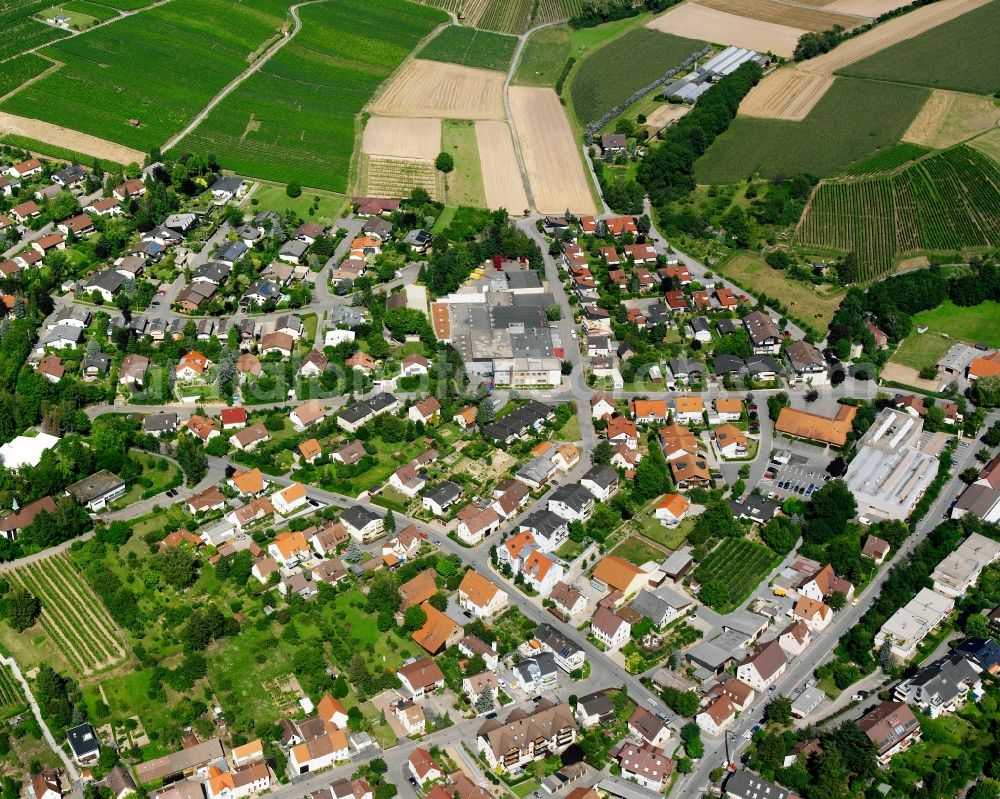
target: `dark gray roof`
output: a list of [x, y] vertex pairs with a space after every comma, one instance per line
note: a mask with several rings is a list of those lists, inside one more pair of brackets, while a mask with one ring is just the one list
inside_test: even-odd
[[732, 773], [725, 785], [726, 793], [739, 799], [787, 799], [790, 791], [768, 782], [758, 775], [745, 769]]
[[593, 495], [584, 487], [578, 483], [573, 484], [565, 484], [558, 486], [549, 497], [549, 502], [559, 502], [566, 505], [571, 509], [578, 513], [582, 512], [587, 506], [593, 503], [594, 499]]
[[978, 664], [982, 668], [988, 670], [1000, 664], [1000, 646], [993, 638], [967, 638], [953, 648], [953, 651], [968, 657]]
[[743, 372], [746, 368], [746, 362], [741, 358], [727, 354], [715, 355], [712, 360], [713, 373], [717, 376], [728, 374]]
[[119, 477], [107, 470], [100, 470], [94, 474], [68, 486], [66, 491], [82, 504], [86, 504], [103, 496], [121, 486], [123, 482]]
[[218, 262], [209, 262], [199, 267], [194, 273], [193, 279], [198, 279], [207, 280], [217, 284], [223, 283], [228, 277], [232, 269], [229, 264]]
[[176, 413], [170, 412], [158, 412], [147, 415], [143, 421], [143, 427], [146, 432], [157, 432], [174, 430], [177, 425], [178, 417]]
[[428, 499], [437, 503], [439, 506], [444, 507], [452, 503], [462, 495], [462, 488], [447, 479], [436, 485], [426, 492], [424, 496]]
[[119, 272], [113, 269], [110, 269], [99, 272], [93, 276], [87, 286], [90, 287], [103, 289], [113, 293], [117, 292], [122, 286], [126, 282], [127, 278]]
[[107, 373], [109, 366], [109, 359], [107, 355], [102, 352], [97, 352], [93, 353], [89, 353], [84, 357], [81, 368], [85, 371], [90, 368], [96, 368], [102, 374]]
[[100, 747], [99, 740], [92, 726], [88, 723], [84, 723], [66, 730], [67, 740], [75, 756], [79, 759], [98, 751]]
[[520, 526], [531, 529], [536, 537], [540, 537], [548, 539], [567, 527], [567, 521], [558, 515], [547, 510], [537, 510], [526, 517], [520, 522]]
[[760, 356], [756, 355], [746, 360], [747, 367], [751, 374], [754, 375], [765, 372], [769, 372], [782, 373], [781, 365], [772, 357], [765, 355]]
[[243, 183], [242, 179], [237, 177], [225, 176], [220, 176], [211, 187], [211, 191], [216, 192], [226, 192], [235, 194], [241, 187]]
[[589, 480], [601, 487], [605, 489], [613, 485], [618, 481], [619, 477], [617, 470], [607, 465], [595, 465], [583, 476], [582, 480]]
[[716, 328], [720, 335], [727, 335], [736, 332], [742, 328], [739, 320], [727, 318], [717, 321]]
[[225, 261], [234, 262], [240, 258], [246, 253], [248, 248], [243, 241], [230, 241], [219, 248], [215, 257], [221, 261]]
[[340, 520], [345, 523], [356, 529], [362, 529], [368, 524], [382, 517], [375, 512], [361, 506], [355, 505], [347, 508], [340, 514]]

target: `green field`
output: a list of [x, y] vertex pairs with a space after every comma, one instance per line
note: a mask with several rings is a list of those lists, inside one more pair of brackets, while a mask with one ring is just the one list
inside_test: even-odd
[[898, 43], [844, 69], [838, 74], [982, 94], [992, 94], [1000, 88], [1000, 57], [996, 54], [1000, 35], [1000, 3], [991, 2], [912, 38]]
[[914, 330], [910, 335], [905, 338], [891, 358], [891, 362], [910, 367], [918, 371], [926, 367], [935, 365], [955, 342], [937, 333], [927, 332], [921, 335]]
[[530, 35], [522, 51], [513, 82], [518, 85], [554, 87], [569, 56], [572, 39], [571, 31], [566, 25], [539, 29]]
[[891, 269], [897, 255], [919, 250], [948, 251], [1000, 245], [1000, 167], [985, 155], [969, 147], [959, 146], [920, 161], [892, 176], [824, 184], [818, 188], [795, 234], [800, 244], [855, 252], [863, 269], [863, 280], [877, 277]]
[[969, 307], [960, 307], [953, 304], [949, 299], [936, 308], [913, 315], [913, 329], [926, 325], [929, 329], [928, 333], [941, 333], [970, 344], [984, 343], [991, 348], [1000, 348], [1000, 303], [993, 301], [986, 301], [977, 306]]
[[[61, 16], [68, 17], [70, 29], [81, 31], [88, 29], [103, 19], [107, 19], [117, 15], [112, 9], [95, 6], [91, 9], [89, 3], [80, 2], [76, 3], [70, 3], [50, 7], [39, 12], [38, 19], [45, 20]], [[98, 11], [99, 15], [92, 14], [93, 9]]]
[[51, 0], [9, 0], [0, 5], [0, 30], [3, 34], [0, 38], [0, 59], [6, 59], [28, 50], [68, 36], [68, 32], [56, 28], [34, 19], [35, 15], [52, 6]]
[[646, 28], [636, 28], [590, 54], [573, 73], [569, 88], [574, 110], [578, 121], [584, 124], [597, 120], [635, 92], [661, 76], [669, 69], [676, 66], [693, 53], [705, 46], [704, 42], [675, 36]]
[[741, 538], [727, 538], [700, 563], [693, 573], [693, 577], [701, 583], [703, 588], [709, 583], [722, 589], [725, 599], [723, 603], [710, 604], [707, 597], [703, 596], [701, 600], [719, 612], [728, 612], [740, 605], [769, 573], [776, 563], [777, 558], [771, 550], [760, 544]]
[[[475, 26], [484, 30], [513, 34], [521, 34], [529, 28], [536, 0], [487, 0], [487, 5], [480, 16], [474, 22]], [[476, 6], [482, 5], [476, 2]]]
[[626, 539], [613, 550], [612, 554], [629, 561], [637, 565], [641, 565], [649, 561], [660, 562], [666, 557], [666, 553], [637, 536], [631, 536]]
[[442, 127], [442, 151], [451, 153], [455, 162], [455, 169], [446, 176], [447, 191], [447, 205], [458, 206], [486, 207], [485, 195], [474, 122], [466, 120], [444, 120]]
[[35, 54], [28, 54], [21, 55], [0, 64], [0, 98], [21, 86], [27, 81], [39, 75], [51, 66], [51, 62]]
[[[186, 125], [225, 84], [247, 67], [247, 58], [267, 40], [277, 35], [286, 17], [286, 0], [246, 0], [238, 5], [221, 0], [174, 0], [170, 3], [45, 48], [45, 54], [66, 65], [2, 103], [2, 110], [62, 125], [143, 150], [160, 145]], [[140, 120], [138, 128], [129, 124], [131, 119]]]
[[355, 117], [381, 82], [397, 67], [419, 40], [446, 18], [441, 11], [399, 0], [383, 0], [377, 4], [356, 0], [305, 6], [300, 11], [303, 27], [298, 36], [214, 109], [205, 120], [177, 149], [213, 152], [226, 166], [240, 173], [279, 182], [298, 181], [303, 185], [345, 193], [355, 135]]
[[91, 2], [90, 0], [69, 0], [69, 2], [64, 3], [60, 7], [75, 13], [85, 14], [100, 21], [108, 20], [118, 15], [116, 7], [110, 6], [104, 3]]
[[[256, 199], [260, 208], [283, 213], [289, 209], [303, 219], [331, 224], [340, 217], [345, 207], [347, 199], [345, 195], [310, 189], [296, 198], [289, 197], [284, 186], [262, 182], [252, 195], [252, 200]], [[310, 215], [309, 208], [315, 208], [315, 212]]]
[[916, 87], [841, 78], [837, 80], [806, 118], [800, 122], [738, 117], [695, 164], [695, 172], [698, 183], [734, 183], [756, 174], [769, 178], [778, 175], [787, 176], [805, 172], [821, 177], [833, 176], [855, 163], [868, 159], [897, 143], [927, 98], [927, 90]]
[[421, 58], [459, 64], [467, 66], [506, 72], [510, 67], [518, 42], [516, 37], [455, 25], [451, 25], [443, 29], [423, 48], [416, 55]]
[[931, 152], [930, 148], [915, 144], [902, 142], [868, 159], [857, 164], [847, 171], [848, 175], [862, 176], [892, 171]]

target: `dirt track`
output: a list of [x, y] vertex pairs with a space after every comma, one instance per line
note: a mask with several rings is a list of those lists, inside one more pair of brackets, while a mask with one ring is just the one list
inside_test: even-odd
[[584, 169], [579, 148], [557, 95], [550, 88], [509, 87], [509, 102], [536, 210], [545, 214], [562, 213], [568, 209], [575, 213], [597, 213]]
[[529, 206], [514, 148], [509, 127], [506, 122], [490, 120], [476, 121], [476, 134], [487, 206], [491, 209], [506, 208], [509, 212], [518, 214]]
[[418, 59], [413, 59], [404, 67], [371, 104], [371, 113], [388, 116], [464, 119], [505, 119], [502, 95], [505, 74], [498, 72]]
[[675, 7], [647, 23], [647, 27], [680, 36], [752, 49], [762, 52], [770, 51], [785, 57], [791, 57], [799, 37], [806, 31], [801, 29], [779, 24], [757, 20], [709, 8], [691, 1]]
[[142, 163], [146, 154], [128, 147], [50, 123], [0, 112], [0, 135], [11, 134], [23, 136], [100, 159], [126, 164], [131, 162]]
[[909, 39], [985, 4], [992, 0], [941, 0], [878, 25], [866, 33], [846, 41], [828, 53], [785, 69], [779, 69], [769, 75], [748, 94], [741, 105], [740, 113], [756, 116], [780, 119], [801, 119], [808, 114], [832, 83], [831, 76], [838, 71], [903, 40]]
[[362, 149], [365, 154], [429, 160], [433, 160], [441, 150], [441, 119], [435, 118], [378, 117], [374, 116], [369, 119], [364, 131]]

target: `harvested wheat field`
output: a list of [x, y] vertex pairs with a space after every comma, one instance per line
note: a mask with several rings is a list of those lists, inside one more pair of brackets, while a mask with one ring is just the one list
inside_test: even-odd
[[568, 209], [575, 213], [597, 213], [579, 148], [558, 97], [552, 89], [528, 87], [510, 87], [509, 96], [512, 118], [527, 173], [535, 208], [540, 213], [562, 213]]
[[802, 121], [816, 103], [825, 93], [834, 80], [833, 75], [811, 74], [795, 68], [778, 70], [752, 88], [740, 105], [739, 113], [743, 115], [794, 121]]
[[902, 140], [938, 149], [949, 147], [995, 127], [1000, 116], [1000, 110], [987, 97], [940, 90], [934, 90], [903, 136]]
[[679, 36], [747, 48], [763, 52], [769, 51], [785, 57], [791, 57], [798, 40], [805, 30], [769, 22], [760, 21], [706, 7], [697, 3], [689, 2], [675, 7], [647, 23], [648, 27]]
[[363, 136], [362, 149], [365, 154], [416, 159], [433, 160], [441, 150], [441, 120], [436, 118], [373, 117], [368, 120]]
[[386, 116], [422, 117], [460, 119], [505, 119], [502, 93], [505, 77], [503, 73], [441, 62], [413, 59], [388, 85], [373, 102], [370, 109], [375, 114]]
[[824, 10], [874, 18], [907, 4], [910, 0], [835, 0], [824, 6]]
[[869, 18], [856, 15], [838, 13], [826, 7], [820, 9], [799, 6], [777, 0], [698, 0], [698, 5], [754, 20], [778, 24], [784, 26], [814, 31], [827, 30], [838, 24], [848, 30], [867, 22]]
[[645, 125], [651, 136], [654, 135], [664, 128], [672, 124], [685, 115], [692, 107], [686, 104], [664, 104], [648, 114]]
[[75, 152], [124, 165], [132, 162], [143, 163], [146, 154], [128, 147], [103, 139], [43, 121], [0, 112], [0, 135], [12, 134], [26, 137]]
[[476, 121], [475, 129], [487, 206], [492, 210], [505, 208], [512, 214], [519, 214], [529, 206], [509, 127], [506, 122], [491, 120]]
[[832, 75], [837, 71], [903, 40], [911, 38], [987, 3], [992, 0], [940, 0], [880, 24], [860, 36], [847, 40], [830, 52], [787, 68], [775, 70], [754, 87], [741, 104], [740, 114], [777, 119], [802, 120], [832, 85]]

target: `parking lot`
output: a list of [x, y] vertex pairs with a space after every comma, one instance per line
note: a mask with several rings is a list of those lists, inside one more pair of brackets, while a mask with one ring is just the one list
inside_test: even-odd
[[782, 501], [792, 495], [806, 500], [826, 482], [831, 479], [825, 469], [834, 456], [827, 451], [803, 444], [790, 444], [774, 451], [774, 455], [758, 485], [764, 495]]

